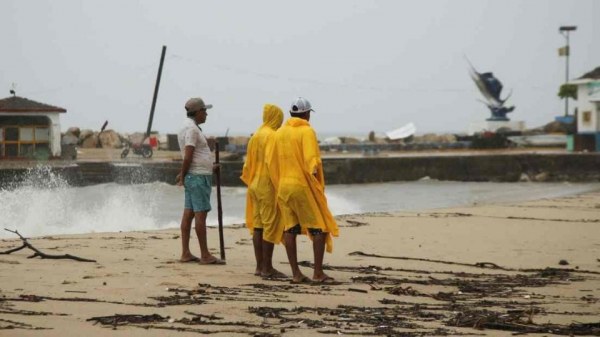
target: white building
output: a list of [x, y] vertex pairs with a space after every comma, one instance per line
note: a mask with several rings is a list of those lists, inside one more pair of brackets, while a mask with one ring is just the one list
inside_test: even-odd
[[577, 85], [577, 133], [574, 137], [574, 150], [600, 151], [600, 67], [597, 68], [587, 73], [575, 80], [569, 82], [569, 84]]
[[577, 85], [577, 106], [578, 112], [577, 127], [578, 133], [595, 133], [600, 132], [600, 66], [594, 70], [584, 75], [578, 79], [568, 82], [571, 84]]
[[4, 99], [0, 99], [0, 159], [19, 158], [24, 158], [47, 159], [51, 157], [59, 157], [61, 154], [61, 141], [60, 114], [66, 112], [66, 109], [37, 102], [24, 98], [16, 96], [12, 96]]

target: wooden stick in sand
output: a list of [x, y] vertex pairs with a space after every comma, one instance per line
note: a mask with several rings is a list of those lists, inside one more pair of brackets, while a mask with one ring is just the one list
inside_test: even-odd
[[[218, 224], [219, 234], [220, 252], [220, 256], [221, 260], [225, 261], [226, 257], [225, 256], [224, 237], [223, 232], [222, 207], [221, 196], [221, 192], [220, 165], [216, 172], [217, 196], [217, 206]], [[215, 161], [218, 166], [219, 163], [219, 143], [217, 140], [215, 143]]]

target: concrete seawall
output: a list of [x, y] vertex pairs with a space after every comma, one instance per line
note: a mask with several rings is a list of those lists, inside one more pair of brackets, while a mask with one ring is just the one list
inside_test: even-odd
[[[600, 154], [583, 154], [527, 154], [457, 155], [402, 157], [327, 158], [323, 160], [326, 180], [328, 184], [346, 184], [417, 180], [426, 177], [437, 180], [515, 182], [523, 178], [542, 181], [600, 182]], [[150, 161], [133, 163], [113, 162], [99, 162], [53, 163], [49, 166], [32, 170], [24, 165], [4, 165], [0, 162], [0, 187], [17, 186], [34, 174], [43, 180], [57, 175], [73, 186], [82, 186], [112, 182], [126, 184], [159, 181], [172, 184], [180, 168], [181, 162], [155, 162]], [[222, 186], [242, 186], [240, 178], [243, 162], [222, 162]]]
[[590, 182], [600, 181], [600, 155], [590, 154], [501, 154], [493, 155], [424, 156], [416, 157], [366, 158], [336, 159], [330, 159], [324, 162], [327, 183], [336, 184], [361, 183], [393, 181], [410, 181], [428, 177], [432, 179], [458, 181], [478, 181], [515, 182], [525, 177], [532, 180], [555, 181]]

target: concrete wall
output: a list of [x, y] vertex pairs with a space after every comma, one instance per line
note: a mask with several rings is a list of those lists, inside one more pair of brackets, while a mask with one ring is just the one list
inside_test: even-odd
[[600, 156], [593, 154], [584, 154], [564, 155], [501, 155], [418, 157], [330, 159], [325, 162], [326, 181], [331, 184], [364, 183], [394, 181], [409, 181], [428, 177], [432, 179], [459, 181], [479, 181], [516, 182], [523, 178], [535, 179], [547, 181], [600, 181]]
[[[324, 170], [327, 184], [345, 184], [416, 180], [426, 177], [437, 180], [515, 182], [523, 178], [540, 181], [600, 182], [600, 155], [592, 153], [577, 153], [575, 154], [556, 154], [488, 155], [417, 157], [336, 158], [324, 159]], [[71, 185], [80, 186], [112, 182], [126, 184], [158, 181], [174, 184], [175, 177], [180, 169], [180, 163], [176, 162], [161, 163], [123, 164], [104, 162], [97, 163], [80, 163], [62, 167], [54, 166], [47, 170], [42, 170], [40, 174], [53, 174], [61, 177]], [[240, 179], [243, 162], [222, 162], [221, 182], [223, 186], [244, 186]], [[0, 168], [0, 187], [17, 187], [28, 175], [28, 168]]]

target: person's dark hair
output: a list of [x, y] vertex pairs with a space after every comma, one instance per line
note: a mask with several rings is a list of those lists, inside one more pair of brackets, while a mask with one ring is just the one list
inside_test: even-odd
[[290, 113], [290, 114], [292, 117], [303, 118], [307, 117], [307, 114], [310, 112], [308, 111], [299, 113], [291, 112]]

